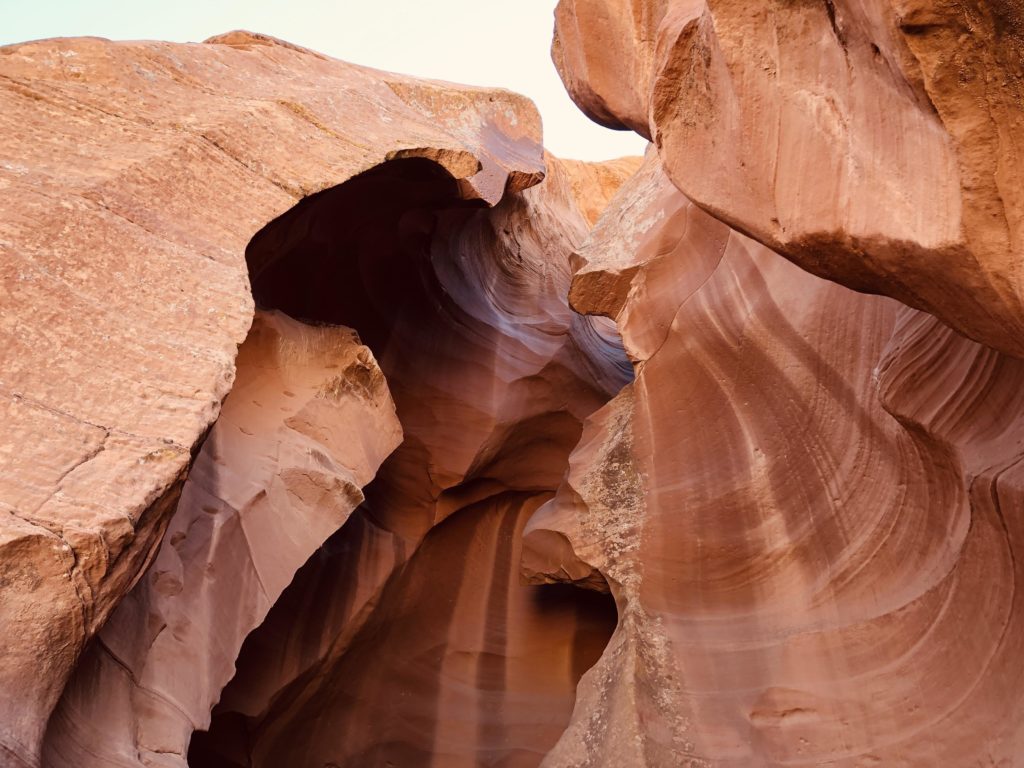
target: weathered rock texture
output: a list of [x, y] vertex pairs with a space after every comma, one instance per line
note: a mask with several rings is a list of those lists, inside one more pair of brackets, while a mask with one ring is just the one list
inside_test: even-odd
[[929, 312], [970, 337], [1012, 354], [1024, 355], [1024, 195], [1018, 182], [1024, 168], [1024, 15], [1018, 3], [1002, 1], [837, 0], [746, 2], [735, 0], [563, 0], [559, 3], [553, 54], [568, 89], [582, 109], [602, 124], [636, 130], [657, 143], [667, 175], [688, 197], [715, 216], [776, 250], [807, 270], [858, 290], [885, 294]]
[[[870, 766], [1020, 766], [1024, 749], [1020, 668], [1013, 660], [1022, 642], [1018, 560], [1024, 532], [1024, 373], [1022, 331], [1020, 146], [1022, 131], [1020, 10], [1007, 4], [636, 2], [565, 0], [558, 6], [554, 58], [573, 97], [598, 122], [636, 130], [655, 141], [643, 170], [622, 189], [580, 252], [571, 295], [576, 309], [615, 317], [638, 378], [588, 422], [564, 486], [526, 527], [524, 569], [533, 582], [568, 581], [613, 592], [621, 618], [606, 653], [582, 683], [572, 725], [543, 765]], [[808, 273], [907, 303], [855, 293]], [[801, 273], [765, 245], [808, 270]]]
[[[5, 646], [0, 672], [0, 749], [10, 765], [37, 765], [44, 728], [86, 640], [95, 634], [159, 548], [190, 460], [233, 382], [235, 348], [244, 338], [253, 312], [243, 251], [255, 231], [302, 199], [384, 164], [410, 165], [445, 179], [453, 202], [484, 207], [540, 181], [543, 174], [539, 119], [531, 103], [515, 94], [422, 81], [356, 67], [262, 36], [234, 32], [205, 44], [117, 43], [94, 39], [44, 41], [0, 48], [0, 188], [0, 255], [3, 336], [0, 386], [6, 399], [0, 482], [0, 630]], [[146, 750], [181, 741], [176, 732], [132, 736]], [[220, 668], [194, 690], [186, 710], [214, 694], [208, 687], [225, 672]], [[327, 510], [321, 525], [337, 525], [340, 512]], [[275, 574], [273, 592], [289, 579], [286, 568]], [[222, 661], [231, 654], [223, 647], [208, 657]]]
[[361, 491], [402, 436], [384, 378], [370, 352], [347, 328], [306, 326], [279, 314], [257, 314], [247, 340], [238, 352], [236, 381], [215, 425], [193, 465], [160, 550], [145, 576], [119, 605], [81, 661], [50, 724], [44, 763], [48, 766], [182, 764], [193, 729], [207, 726], [210, 710], [234, 671], [234, 663], [246, 634], [259, 625], [296, 572], [364, 499]]
[[[245, 647], [237, 675], [217, 707], [213, 729], [193, 747], [194, 765], [320, 765], [537, 765], [567, 725], [580, 675], [598, 657], [614, 625], [614, 608], [605, 598], [583, 600], [519, 584], [520, 533], [528, 517], [558, 487], [585, 418], [629, 380], [629, 367], [607, 322], [580, 317], [568, 308], [569, 257], [588, 231], [583, 211], [599, 203], [608, 186], [588, 183], [599, 171], [548, 157], [546, 181], [489, 209], [462, 204], [453, 181], [417, 160], [389, 164], [305, 202], [261, 232], [248, 249], [258, 301], [356, 327], [377, 354], [397, 405], [406, 438], [369, 487], [363, 511], [304, 572]], [[575, 192], [593, 187], [592, 198], [579, 199]]]

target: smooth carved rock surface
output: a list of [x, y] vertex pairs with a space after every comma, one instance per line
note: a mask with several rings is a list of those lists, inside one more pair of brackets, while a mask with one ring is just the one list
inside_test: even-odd
[[558, 7], [553, 55], [568, 89], [582, 109], [599, 122], [635, 130], [658, 144], [666, 173], [682, 191], [708, 212], [783, 254], [807, 270], [858, 290], [885, 294], [933, 314], [966, 335], [1013, 355], [1024, 355], [1024, 197], [1019, 184], [1024, 158], [1024, 16], [1016, 3], [900, 0], [748, 3], [734, 0], [562, 0]]
[[306, 568], [243, 649], [238, 673], [220, 700], [209, 735], [193, 744], [193, 765], [484, 765], [537, 766], [568, 723], [580, 674], [597, 659], [615, 623], [614, 608], [606, 598], [519, 584], [520, 532], [533, 511], [557, 489], [585, 419], [629, 379], [629, 367], [608, 321], [578, 316], [567, 305], [571, 255], [587, 234], [586, 211], [599, 207], [621, 162], [606, 170], [548, 158], [545, 181], [488, 209], [463, 205], [452, 181], [411, 160], [381, 168], [308, 201], [260, 232], [249, 251], [259, 301], [355, 326], [377, 354], [398, 408], [406, 439], [381, 468], [359, 513]]
[[537, 110], [522, 96], [362, 69], [266, 36], [237, 31], [194, 45], [56, 39], [0, 48], [0, 393], [4, 398], [0, 474], [0, 767], [275, 768], [279, 766], [736, 767], [773, 766], [1011, 768], [1024, 756], [1024, 591], [1017, 586], [1024, 535], [1024, 338], [1021, 307], [1021, 16], [1012, 3], [680, 0], [561, 0], [552, 55], [572, 96], [595, 121], [653, 139], [646, 156], [597, 164], [558, 160], [543, 152]]
[[184, 765], [192, 730], [208, 727], [210, 710], [234, 672], [234, 663], [246, 635], [260, 624], [296, 572], [363, 500], [361, 488], [371, 480], [383, 460], [401, 441], [401, 430], [384, 378], [372, 355], [348, 328], [307, 326], [276, 313], [258, 313], [246, 341], [238, 351], [236, 383], [192, 468], [161, 548], [146, 575], [116, 609], [80, 663], [48, 728], [44, 761], [47, 766]]
[[456, 179], [460, 197], [494, 205], [507, 190], [525, 189], [543, 176], [539, 117], [528, 99], [503, 91], [459, 87], [367, 70], [260, 35], [233, 33], [203, 44], [117, 43], [96, 39], [52, 40], [0, 48], [0, 304], [3, 308], [0, 377], [5, 428], [0, 450], [0, 628], [6, 647], [0, 662], [0, 699], [0, 751], [12, 765], [36, 765], [44, 727], [79, 653], [155, 554], [192, 454], [232, 385], [235, 355], [253, 315], [243, 251], [256, 230], [303, 198], [396, 157], [432, 163]]
[[[604, 305], [583, 289], [590, 311], [615, 313], [627, 351], [638, 364], [638, 378], [588, 421], [563, 486], [526, 526], [524, 566], [532, 580], [608, 585], [618, 604], [619, 624], [600, 662], [584, 677], [570, 728], [545, 760], [544, 766], [1017, 765], [1024, 740], [1018, 654], [1024, 637], [1019, 591], [1024, 465], [1022, 363], [957, 335], [934, 318], [885, 298], [864, 296], [813, 276], [707, 215], [674, 188], [651, 151], [641, 172], [624, 185], [583, 249], [579, 281], [594, 283], [601, 269], [609, 289]], [[629, 234], [617, 223], [649, 222]]]

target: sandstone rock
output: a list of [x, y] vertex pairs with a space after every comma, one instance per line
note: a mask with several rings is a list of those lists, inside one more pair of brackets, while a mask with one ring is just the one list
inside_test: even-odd
[[[949, 765], [1016, 764], [1022, 739], [1018, 666], [1010, 660], [1021, 641], [1017, 557], [1023, 531], [1013, 512], [1024, 498], [1021, 363], [965, 339], [923, 313], [816, 278], [704, 213], [676, 191], [652, 151], [640, 173], [625, 185], [580, 253], [584, 262], [577, 280], [612, 285], [604, 305], [582, 288], [590, 309], [616, 315], [626, 348], [639, 367], [637, 379], [588, 421], [565, 484], [527, 525], [525, 562], [532, 580], [606, 581], [618, 605], [619, 625], [600, 662], [583, 679], [571, 727], [544, 761], [545, 766]], [[653, 223], [623, 232], [620, 221]]]
[[733, 0], [561, 0], [552, 54], [573, 96], [594, 120], [652, 138], [646, 157], [594, 165], [545, 155], [535, 108], [518, 95], [366, 70], [263, 35], [235, 31], [196, 45], [54, 40], [0, 48], [0, 316], [5, 435], [0, 460], [0, 762], [18, 768], [365, 766], [833, 766], [1016, 766], [1024, 753], [1020, 556], [1024, 538], [1024, 383], [1020, 251], [1021, 29], [1018, 10], [1003, 3], [738, 3]]
[[539, 117], [528, 99], [502, 91], [453, 86], [359, 68], [258, 34], [234, 33], [202, 44], [116, 43], [98, 39], [50, 40], [0, 48], [0, 274], [2, 339], [0, 369], [5, 435], [0, 451], [0, 561], [0, 631], [6, 650], [1, 663], [0, 737], [3, 755], [13, 765], [36, 765], [44, 725], [87, 638], [96, 632], [158, 548], [193, 453], [233, 383], [235, 350], [244, 337], [253, 312], [242, 252], [256, 230], [300, 200], [395, 158], [413, 158], [452, 174], [461, 198], [494, 205], [505, 192], [537, 183], [543, 172]]
[[654, 46], [668, 0], [570, 0], [558, 3], [555, 12], [555, 32], [552, 44], [552, 58], [567, 89], [582, 111], [595, 122], [613, 129], [632, 130], [649, 139], [648, 114], [649, 89], [654, 70]]
[[[330, 594], [341, 608], [358, 583], [351, 570], [359, 568], [361, 576], [388, 549], [371, 545], [394, 540], [366, 518], [333, 543], [337, 548], [315, 574], [301, 574], [289, 616], [305, 626], [298, 638], [285, 619], [273, 617], [254, 636], [242, 660], [240, 674], [217, 709], [212, 730], [190, 753], [190, 765], [251, 764], [428, 765], [433, 761], [472, 765], [537, 765], [568, 724], [580, 675], [598, 659], [615, 624], [614, 606], [600, 594], [584, 600], [575, 588], [523, 587], [517, 577], [522, 525], [546, 496], [506, 493], [460, 509], [431, 531], [364, 610], [357, 627], [328, 624], [320, 638], [313, 636], [318, 607], [308, 596]], [[242, 718], [249, 700], [241, 695], [249, 672], [267, 665], [275, 670], [282, 642], [290, 653], [316, 651], [301, 640], [325, 639], [337, 627], [345, 643], [274, 697], [275, 707], [259, 719]], [[274, 608], [289, 606], [288, 596]]]
[[1024, 236], [1024, 198], [1016, 182], [1023, 166], [1024, 20], [1014, 3], [881, 1], [866, 3], [844, 1], [746, 3], [729, 0], [561, 0], [557, 12], [554, 59], [576, 103], [600, 123], [631, 128], [655, 141], [671, 181], [706, 211], [782, 253], [807, 270], [857, 290], [885, 294], [933, 314], [968, 336], [1014, 355], [1024, 356], [1024, 276], [1019, 255]]
[[98, 765], [181, 765], [193, 730], [208, 727], [210, 710], [234, 672], [234, 661], [246, 635], [260, 624], [293, 575], [363, 500], [362, 488], [401, 439], [401, 430], [382, 374], [369, 350], [347, 328], [306, 326], [279, 314], [258, 313], [238, 356], [236, 383], [192, 468], [160, 550], [145, 576], [114, 612], [82, 660], [50, 724], [44, 761], [48, 767]]
[[634, 174], [641, 167], [642, 157], [625, 157], [614, 160], [598, 163], [569, 160], [558, 160], [559, 167], [570, 177], [572, 195], [588, 225], [592, 227], [597, 221], [611, 199], [625, 180]]

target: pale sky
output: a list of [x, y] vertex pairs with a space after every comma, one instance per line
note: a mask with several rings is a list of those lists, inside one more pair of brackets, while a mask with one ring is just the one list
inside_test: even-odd
[[644, 153], [645, 141], [633, 133], [607, 130], [585, 119], [568, 97], [551, 62], [549, 52], [555, 0], [0, 0], [0, 45], [49, 37], [90, 35], [116, 39], [156, 39], [174, 41], [198, 41], [236, 28], [265, 33], [348, 61], [387, 70], [470, 84], [504, 87], [525, 94], [536, 102], [543, 118], [546, 148], [561, 157], [597, 160]]

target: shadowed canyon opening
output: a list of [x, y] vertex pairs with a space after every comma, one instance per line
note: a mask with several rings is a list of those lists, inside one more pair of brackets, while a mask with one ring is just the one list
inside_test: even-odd
[[[187, 758], [194, 768], [237, 766], [536, 766], [559, 738], [570, 719], [577, 682], [600, 656], [617, 622], [611, 596], [566, 585], [525, 586], [519, 574], [523, 527], [537, 508], [553, 496], [581, 433], [583, 419], [610, 398], [632, 375], [611, 324], [572, 313], [566, 305], [569, 255], [582, 233], [538, 214], [558, 181], [506, 196], [494, 209], [471, 199], [462, 183], [430, 159], [412, 158], [391, 161], [302, 202], [256, 234], [247, 251], [254, 296], [262, 310], [279, 310], [310, 325], [344, 325], [355, 330], [380, 363], [404, 433], [401, 445], [386, 459], [351, 518], [307, 562], [243, 646], [235, 674], [215, 707], [210, 731], [194, 733]], [[351, 376], [337, 379], [341, 388], [360, 385]]]

